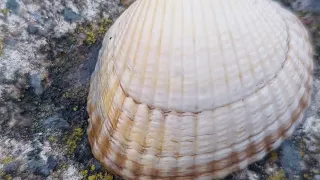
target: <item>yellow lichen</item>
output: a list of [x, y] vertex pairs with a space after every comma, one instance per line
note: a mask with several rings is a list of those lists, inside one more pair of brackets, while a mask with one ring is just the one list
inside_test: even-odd
[[88, 170], [84, 170], [79, 173], [84, 177], [82, 178], [86, 178], [88, 175]]
[[13, 179], [11, 175], [7, 174], [9, 175], [5, 175], [4, 179], [7, 180], [12, 180]]
[[4, 43], [2, 38], [0, 36], [0, 56], [2, 56], [4, 47]]
[[107, 173], [107, 172], [104, 174], [101, 172], [89, 175], [88, 176], [89, 171], [88, 170], [84, 170], [79, 173], [82, 175], [83, 179], [92, 180], [113, 180], [113, 176]]
[[7, 156], [9, 157], [5, 157], [4, 160], [3, 158], [1, 162], [5, 165], [6, 165], [13, 161], [15, 159], [11, 156]]
[[113, 176], [109, 174], [108, 173], [105, 177], [106, 180], [113, 180]]
[[77, 147], [78, 143], [81, 139], [83, 134], [83, 129], [81, 128], [76, 128], [69, 138], [68, 138], [67, 142], [68, 150], [69, 154], [73, 154], [75, 150]]
[[73, 109], [73, 111], [77, 111], [78, 110], [78, 106], [74, 106]]
[[88, 177], [88, 180], [97, 180], [95, 175], [92, 175]]
[[54, 136], [50, 136], [49, 139], [50, 142], [56, 142], [56, 138]]
[[85, 41], [87, 44], [94, 44], [96, 41], [96, 37], [94, 29], [94, 26], [91, 22], [90, 26], [91, 27], [87, 29], [86, 33], [87, 37]]
[[104, 35], [109, 27], [113, 22], [111, 19], [103, 19], [101, 23], [99, 24], [98, 33], [100, 35]]
[[95, 169], [95, 165], [92, 165], [91, 167], [91, 171], [94, 171]]
[[274, 162], [278, 160], [278, 153], [276, 151], [272, 151], [271, 154], [271, 161]]
[[9, 13], [9, 9], [7, 8], [3, 8], [5, 9], [1, 9], [0, 12], [4, 14], [6, 17]]
[[310, 179], [310, 178], [309, 174], [303, 174], [304, 178], [306, 179]]
[[76, 31], [76, 32], [85, 34], [86, 38], [82, 41], [85, 43], [89, 45], [96, 43], [96, 42], [99, 37], [103, 37], [106, 32], [110, 26], [113, 22], [112, 20], [108, 18], [105, 18], [100, 21], [97, 25], [92, 22], [83, 26], [77, 28]]
[[68, 168], [68, 164], [64, 163], [61, 165], [61, 169], [67, 169]]
[[286, 180], [286, 178], [284, 170], [280, 169], [282, 170], [277, 171], [271, 176], [267, 179], [269, 180]]

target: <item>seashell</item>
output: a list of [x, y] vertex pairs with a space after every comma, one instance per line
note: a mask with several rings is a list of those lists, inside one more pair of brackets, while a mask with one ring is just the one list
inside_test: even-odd
[[291, 135], [296, 126], [301, 122], [305, 109], [309, 106], [311, 95], [313, 60], [313, 51], [308, 32], [296, 16], [274, 1], [268, 0], [137, 0], [118, 18], [106, 34], [91, 81], [88, 102], [89, 121], [88, 135], [93, 154], [110, 172], [119, 175], [125, 179], [203, 179], [222, 178], [235, 171], [246, 168], [249, 164], [260, 160], [269, 152], [277, 148], [285, 138]]

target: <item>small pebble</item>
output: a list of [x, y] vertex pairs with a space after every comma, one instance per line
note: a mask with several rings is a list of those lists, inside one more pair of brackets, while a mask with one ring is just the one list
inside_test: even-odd
[[30, 84], [33, 89], [35, 94], [37, 95], [41, 95], [42, 94], [44, 90], [41, 84], [42, 80], [42, 78], [40, 74], [31, 74], [30, 77]]
[[38, 31], [38, 27], [33, 25], [29, 25], [27, 29], [28, 33], [31, 34], [36, 34]]
[[76, 21], [80, 19], [80, 16], [71, 9], [69, 8], [65, 8], [63, 11], [64, 20], [70, 22]]
[[93, 160], [93, 164], [95, 168], [95, 170], [99, 171], [99, 169], [100, 171], [102, 167], [100, 163], [94, 158]]
[[92, 157], [92, 155], [89, 144], [88, 143], [88, 138], [86, 134], [83, 139], [79, 144], [76, 150], [75, 149], [75, 154], [74, 154], [77, 161], [82, 162], [80, 163], [85, 163], [89, 162]]
[[56, 170], [57, 165], [58, 167], [58, 162], [54, 156], [52, 155], [50, 155], [47, 160], [47, 163], [48, 169], [53, 171]]
[[43, 124], [44, 128], [49, 129], [53, 129], [66, 130], [70, 128], [70, 127], [69, 123], [65, 120], [56, 115], [54, 116], [52, 116], [46, 119], [45, 119]]
[[50, 174], [50, 169], [49, 171], [48, 167], [45, 166], [41, 167], [36, 168], [35, 172], [34, 170], [34, 174], [43, 176], [44, 177], [48, 177]]
[[8, 46], [14, 47], [18, 42], [16, 39], [12, 38], [8, 38], [5, 40], [5, 44]]
[[16, 173], [17, 170], [19, 166], [19, 163], [17, 162], [12, 162], [8, 163], [8, 164], [4, 166], [4, 172], [7, 174], [12, 174]]
[[297, 175], [301, 173], [301, 168], [300, 164], [301, 160], [300, 154], [296, 149], [296, 147], [292, 141], [288, 140], [287, 140], [282, 143], [281, 150], [280, 162], [282, 166], [286, 173], [288, 173], [290, 179], [292, 179], [294, 175]]
[[7, 8], [11, 10], [15, 13], [18, 13], [20, 8], [20, 4], [15, 0], [7, 0], [6, 7]]
[[35, 175], [38, 175], [46, 177], [50, 175], [50, 171], [42, 159], [34, 159], [32, 160], [28, 163], [30, 171], [31, 169], [32, 171]]

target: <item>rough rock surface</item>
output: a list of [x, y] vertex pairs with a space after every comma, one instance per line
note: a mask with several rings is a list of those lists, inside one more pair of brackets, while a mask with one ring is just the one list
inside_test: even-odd
[[[86, 98], [88, 91], [90, 76], [95, 66], [103, 35], [115, 19], [131, 4], [133, 0], [80, 0], [76, 1], [56, 0], [0, 0], [0, 179], [21, 179], [25, 180], [52, 179], [119, 179], [106, 172], [92, 156], [86, 134], [87, 121]], [[252, 164], [245, 170], [231, 174], [225, 179], [267, 179], [271, 180], [284, 179], [320, 179], [320, 68], [319, 63], [320, 55], [320, 0], [277, 0], [297, 14], [308, 28], [313, 37], [315, 49], [314, 93], [312, 103], [305, 116], [305, 123], [298, 127], [293, 137], [284, 142], [279, 149], [271, 153], [262, 161]]]

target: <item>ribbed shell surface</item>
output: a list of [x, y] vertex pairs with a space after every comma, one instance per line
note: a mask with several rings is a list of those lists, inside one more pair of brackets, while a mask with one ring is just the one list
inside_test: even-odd
[[304, 111], [309, 104], [312, 79], [313, 55], [308, 33], [297, 17], [271, 0], [137, 0], [120, 16], [106, 34], [91, 81], [88, 103], [89, 120], [88, 135], [94, 156], [110, 171], [126, 179], [204, 179], [221, 178], [234, 171], [245, 168], [248, 164], [260, 160], [270, 151], [278, 147], [285, 138], [291, 135], [297, 124], [301, 121]]

